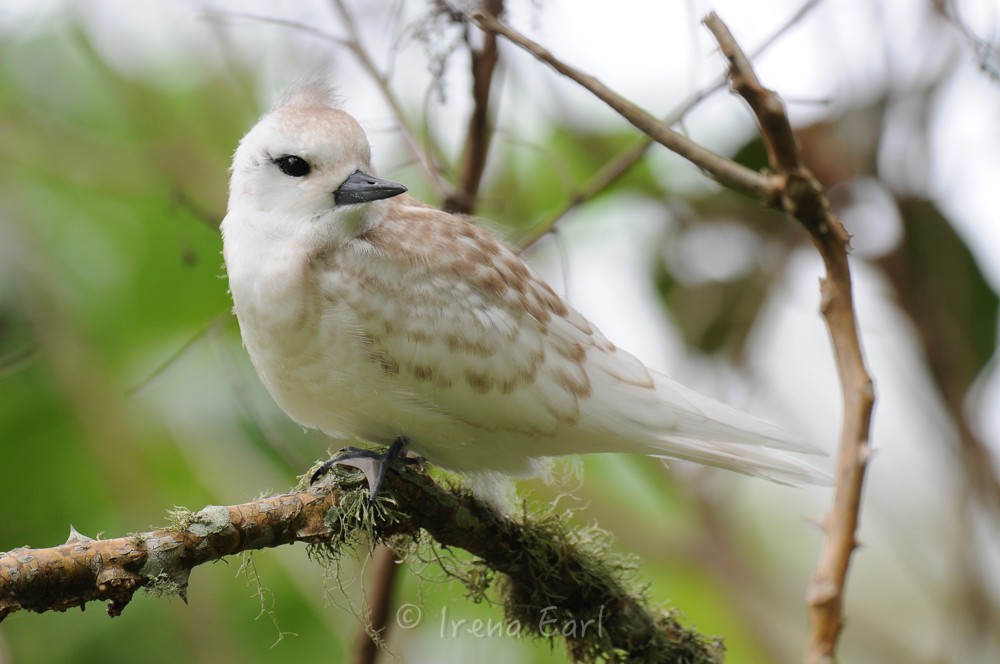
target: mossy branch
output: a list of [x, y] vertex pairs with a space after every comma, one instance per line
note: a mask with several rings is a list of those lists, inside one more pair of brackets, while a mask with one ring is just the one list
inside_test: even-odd
[[[541, 638], [564, 639], [572, 658], [583, 661], [718, 662], [722, 656], [722, 645], [680, 624], [673, 614], [651, 608], [639, 592], [630, 589], [623, 578], [623, 568], [560, 517], [530, 517], [526, 512], [521, 521], [500, 515], [465, 490], [444, 487], [416, 468], [404, 467], [387, 475], [386, 490], [395, 502], [382, 498], [373, 516], [367, 508], [367, 492], [334, 476], [311, 488], [231, 506], [209, 506], [197, 512], [174, 512], [174, 527], [108, 540], [86, 538], [73, 531], [65, 545], [44, 549], [20, 548], [0, 555], [0, 620], [17, 611], [61, 611], [93, 601], [106, 601], [110, 616], [119, 615], [139, 588], [185, 596], [192, 568], [240, 552], [302, 542], [325, 547], [324, 555], [336, 556], [343, 546], [360, 540], [383, 541], [427, 533], [442, 546], [464, 549], [478, 558], [488, 580], [498, 576], [501, 601], [508, 621], [517, 621], [522, 631]], [[559, 625], [592, 626], [588, 629], [559, 630]]]

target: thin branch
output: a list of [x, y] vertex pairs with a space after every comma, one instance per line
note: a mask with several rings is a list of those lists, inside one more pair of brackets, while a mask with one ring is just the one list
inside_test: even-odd
[[213, 317], [200, 329], [192, 335], [147, 374], [135, 383], [126, 388], [124, 396], [131, 397], [137, 396], [158, 379], [198, 342], [207, 336], [214, 327], [221, 324], [224, 320], [228, 321], [232, 316], [228, 308], [227, 310]]
[[224, 215], [214, 213], [193, 200], [181, 187], [174, 187], [171, 196], [171, 208], [178, 207], [185, 209], [199, 221], [207, 227], [217, 232]]
[[[213, 22], [218, 26], [225, 25], [227, 21], [242, 20], [285, 28], [304, 34], [346, 49], [356, 54], [355, 47], [350, 41], [325, 31], [315, 26], [299, 21], [272, 16], [236, 11], [210, 10], [205, 10], [204, 15], [206, 19]], [[400, 122], [404, 135], [406, 134], [406, 125]], [[391, 107], [393, 102], [387, 100]], [[419, 154], [415, 156], [419, 162]], [[385, 93], [385, 89], [379, 88]]]
[[372, 555], [373, 564], [371, 586], [369, 590], [368, 624], [357, 634], [353, 660], [354, 664], [374, 664], [379, 656], [379, 643], [384, 643], [391, 624], [389, 617], [392, 606], [392, 600], [400, 566], [397, 562], [395, 552], [388, 546], [378, 545]]
[[980, 37], [965, 23], [959, 15], [959, 8], [954, 0], [932, 0], [933, 7], [941, 16], [957, 30], [973, 52], [979, 69], [994, 83], [1000, 83], [1000, 70], [996, 65], [991, 63], [991, 59], [995, 59], [998, 45]]
[[471, 16], [483, 29], [497, 33], [528, 52], [560, 73], [581, 85], [618, 112], [621, 116], [655, 141], [692, 162], [722, 185], [773, 205], [773, 196], [776, 192], [775, 185], [768, 176], [761, 174], [709, 150], [689, 139], [643, 109], [607, 87], [596, 78], [563, 62], [542, 46], [481, 11], [475, 11]]
[[721, 662], [721, 645], [681, 625], [672, 614], [651, 609], [642, 596], [630, 591], [621, 578], [626, 569], [608, 559], [606, 553], [587, 544], [586, 535], [570, 530], [562, 517], [537, 518], [525, 513], [523, 522], [501, 516], [467, 492], [446, 490], [416, 468], [405, 466], [386, 475], [386, 491], [395, 500], [382, 499], [374, 516], [367, 508], [368, 491], [339, 484], [333, 476], [309, 489], [227, 507], [213, 506], [179, 516], [177, 527], [107, 540], [89, 539], [73, 531], [66, 544], [48, 549], [20, 548], [0, 555], [0, 620], [15, 611], [61, 611], [95, 601], [107, 601], [110, 616], [119, 616], [139, 588], [185, 596], [192, 568], [236, 553], [300, 542], [322, 546], [319, 557], [336, 558], [345, 544], [361, 541], [385, 542], [394, 537], [417, 538], [422, 530], [444, 547], [464, 549], [481, 560], [479, 593], [498, 574], [507, 624], [517, 635], [564, 640], [572, 658], [586, 661]]
[[763, 87], [757, 78], [749, 59], [736, 42], [729, 30], [713, 11], [703, 20], [719, 42], [720, 48], [730, 64], [729, 70], [732, 89], [749, 104], [760, 126], [761, 135], [766, 147], [770, 164], [777, 171], [782, 174], [797, 172], [805, 168], [801, 163], [798, 145], [784, 109], [784, 105], [773, 91]]
[[[461, 171], [457, 189], [444, 202], [442, 207], [447, 211], [468, 214], [475, 208], [476, 202], [492, 136], [490, 112], [490, 102], [492, 83], [499, 58], [496, 36], [493, 32], [483, 31], [483, 46], [477, 50], [469, 43], [471, 64], [473, 108], [464, 143]], [[501, 15], [504, 9], [503, 0], [486, 0], [483, 11], [495, 17]], [[468, 34], [465, 39], [470, 42]]]
[[600, 194], [626, 174], [646, 153], [654, 143], [653, 139], [645, 136], [614, 157], [608, 162], [582, 186], [556, 211], [531, 228], [528, 233], [520, 238], [518, 245], [521, 250], [527, 249], [552, 230], [559, 221], [572, 211]]
[[349, 41], [338, 37], [311, 25], [298, 21], [272, 16], [268, 16], [242, 12], [219, 11], [219, 12], [209, 11], [206, 17], [220, 19], [240, 19], [289, 28], [318, 38], [348, 49], [352, 48]]
[[32, 343], [28, 343], [4, 355], [0, 356], [0, 380], [15, 373], [23, 368], [38, 355], [38, 348]]
[[[614, 157], [594, 175], [557, 210], [547, 216], [533, 227], [519, 240], [518, 245], [521, 250], [527, 249], [555, 227], [557, 223], [573, 210], [591, 200], [613, 184], [639, 162], [655, 141], [644, 133], [643, 137]], [[725, 86], [728, 81], [727, 75], [719, 75], [712, 82], [683, 101], [676, 108], [663, 118], [662, 122], [670, 126], [677, 124], [696, 106], [709, 96]], [[822, 0], [808, 0], [766, 40], [750, 53], [754, 59], [763, 53], [819, 3]]]
[[869, 440], [874, 399], [873, 383], [864, 361], [854, 307], [848, 256], [849, 236], [840, 222], [830, 210], [820, 184], [802, 162], [799, 149], [783, 106], [775, 94], [761, 85], [748, 60], [725, 25], [714, 12], [704, 20], [729, 62], [733, 90], [746, 100], [757, 118], [772, 166], [783, 183], [781, 189], [781, 206], [805, 227], [823, 259], [826, 273], [821, 283], [821, 308], [830, 332], [843, 394], [844, 408], [837, 459], [833, 506], [824, 523], [827, 536], [807, 598], [810, 618], [810, 635], [806, 653], [809, 664], [829, 663], [835, 660], [836, 644], [843, 626], [843, 601], [846, 578], [856, 539], [865, 470], [871, 451]]
[[391, 88], [387, 78], [377, 67], [361, 40], [359, 31], [353, 17], [341, 0], [332, 0], [332, 5], [337, 11], [349, 36], [346, 45], [375, 83], [392, 110], [401, 128], [405, 143], [413, 156], [421, 165], [435, 188], [438, 196], [445, 197], [449, 187], [441, 178], [438, 170], [435, 165], [435, 145], [428, 134], [427, 138], [428, 146], [426, 154], [421, 147], [414, 130], [410, 125], [401, 103]]

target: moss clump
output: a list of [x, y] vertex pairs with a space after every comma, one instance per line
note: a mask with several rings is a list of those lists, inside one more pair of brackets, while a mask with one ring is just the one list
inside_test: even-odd
[[167, 511], [167, 528], [178, 532], [187, 530], [196, 517], [196, 513], [185, 507], [175, 506], [175, 508]]

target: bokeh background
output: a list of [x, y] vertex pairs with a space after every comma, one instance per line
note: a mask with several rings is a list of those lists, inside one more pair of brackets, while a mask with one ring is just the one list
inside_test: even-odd
[[[330, 443], [289, 423], [262, 390], [242, 349], [226, 291], [218, 225], [225, 211], [228, 162], [237, 141], [280, 88], [305, 73], [329, 71], [372, 140], [380, 172], [439, 204], [455, 181], [471, 107], [469, 45], [481, 42], [429, 0], [255, 1], [0, 0], [0, 550], [61, 543], [72, 525], [87, 535], [119, 536], [163, 525], [169, 508], [236, 503], [289, 488]], [[1000, 464], [1000, 385], [995, 363], [1000, 258], [1000, 76], [1000, 9], [994, 0], [824, 0], [793, 21], [804, 2], [507, 0], [508, 22], [657, 115], [665, 114], [716, 80], [724, 67], [699, 19], [715, 8], [749, 52], [787, 28], [755, 60], [760, 77], [786, 100], [804, 150], [853, 237], [853, 256], [862, 334], [879, 397], [858, 552], [848, 582], [844, 662], [992, 662], [1000, 660]], [[771, 420], [831, 451], [838, 437], [840, 393], [818, 304], [819, 260], [795, 224], [715, 185], [677, 157], [655, 148], [615, 184], [569, 214], [526, 254], [537, 268], [614, 341], [682, 382]], [[615, 551], [634, 556], [651, 599], [676, 607], [702, 632], [724, 636], [732, 662], [799, 661], [807, 629], [803, 598], [822, 537], [811, 523], [826, 513], [830, 491], [776, 486], [726, 473], [605, 455], [568, 468], [562, 484], [523, 483], [521, 491], [539, 506], [557, 499], [579, 525], [597, 524], [613, 534]], [[63, 614], [14, 614], [0, 626], [0, 662], [341, 661], [349, 656], [365, 599], [366, 549], [331, 573], [309, 558], [304, 547], [288, 547], [195, 570], [187, 602], [138, 595], [121, 617], [109, 621], [99, 605]], [[595, 98], [504, 43], [491, 108], [496, 127], [476, 212], [514, 243], [561, 209], [592, 176], [641, 137]], [[456, 621], [501, 620], [499, 609], [467, 600], [464, 588], [427, 566], [403, 571], [396, 603], [420, 607], [420, 625], [390, 623], [388, 661], [563, 662], [562, 646], [518, 638], [477, 638]], [[679, 126], [694, 139], [756, 168], [764, 162], [751, 116], [736, 98], [720, 90], [690, 110]], [[358, 57], [359, 44], [385, 82], [379, 83]]]

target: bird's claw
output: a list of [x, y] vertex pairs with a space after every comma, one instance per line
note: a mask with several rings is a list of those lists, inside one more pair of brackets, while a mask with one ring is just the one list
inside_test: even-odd
[[310, 479], [310, 484], [315, 483], [319, 477], [326, 473], [335, 465], [349, 466], [360, 470], [366, 478], [370, 490], [369, 507], [373, 506], [376, 498], [383, 484], [386, 472], [392, 465], [400, 460], [408, 460], [402, 455], [408, 442], [406, 438], [401, 438], [396, 439], [384, 452], [380, 452], [356, 447], [345, 447], [333, 457], [322, 464], [312, 475]]

